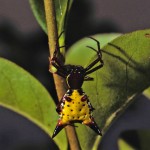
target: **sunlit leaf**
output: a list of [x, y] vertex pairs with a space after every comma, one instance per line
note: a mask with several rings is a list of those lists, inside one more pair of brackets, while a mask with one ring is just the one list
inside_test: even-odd
[[125, 141], [123, 139], [119, 139], [118, 142], [119, 150], [134, 150], [134, 148]]
[[[146, 35], [150, 34], [150, 30], [143, 30], [123, 35], [117, 38], [109, 44], [102, 48], [103, 49], [103, 53], [104, 67], [91, 75], [96, 80], [89, 82], [84, 82], [83, 89], [87, 94], [95, 110], [93, 113], [96, 121], [101, 129], [103, 129], [104, 134], [106, 130], [120, 113], [122, 113], [129, 104], [133, 101], [135, 96], [139, 94], [150, 85], [150, 38]], [[89, 39], [84, 39], [77, 43], [71, 48], [70, 48], [69, 52], [67, 56], [67, 63], [80, 64], [84, 66], [90, 61], [94, 60], [95, 52], [86, 48], [87, 45], [96, 48], [96, 44], [93, 40]], [[83, 149], [91, 149], [94, 143], [97, 136], [91, 129], [82, 125], [78, 125], [77, 131], [80, 142]], [[103, 41], [100, 39], [104, 38], [108, 42], [106, 38], [113, 35], [98, 35], [93, 37], [100, 41], [103, 47]]]
[[[2, 106], [12, 110], [21, 115], [27, 118], [31, 121], [35, 123], [37, 125], [42, 129], [51, 137], [52, 134], [56, 124], [57, 123], [58, 115], [55, 110], [55, 105], [51, 97], [45, 88], [32, 76], [24, 70], [15, 64], [9, 61], [2, 58], [0, 58], [0, 106]], [[63, 130], [54, 140], [55, 140], [58, 146], [62, 149], [66, 150], [67, 148], [67, 143], [65, 133]]]
[[146, 89], [143, 93], [150, 101], [150, 87]]

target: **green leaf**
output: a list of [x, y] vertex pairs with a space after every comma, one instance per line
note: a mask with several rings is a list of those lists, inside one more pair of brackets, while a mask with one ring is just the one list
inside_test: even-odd
[[[103, 53], [104, 67], [89, 76], [94, 77], [94, 81], [84, 82], [83, 89], [87, 94], [95, 110], [93, 114], [97, 123], [104, 133], [119, 114], [123, 112], [125, 109], [134, 99], [139, 94], [150, 85], [150, 39], [148, 35], [150, 34], [150, 30], [142, 30], [120, 36], [111, 42], [116, 46], [109, 45], [111, 44], [106, 45], [103, 49]], [[84, 66], [90, 61], [94, 60], [95, 52], [86, 48], [87, 45], [96, 48], [96, 44], [93, 40], [89, 39], [83, 39], [83, 40], [75, 44], [72, 48], [71, 47], [67, 56], [67, 63], [72, 63], [77, 62], [74, 64], [80, 64]], [[83, 149], [91, 149], [97, 137], [95, 133], [90, 129], [82, 125], [77, 125], [79, 126], [77, 129], [79, 140]], [[115, 34], [108, 35], [98, 35], [93, 37], [100, 41], [103, 47], [103, 41], [100, 39], [104, 38], [107, 39], [107, 37], [115, 37]]]
[[[86, 66], [91, 61], [92, 61], [93, 56], [95, 56], [95, 52], [94, 52], [88, 48], [86, 48], [86, 46], [90, 46], [95, 47], [96, 45], [97, 44], [92, 41], [92, 40], [87, 37], [87, 38], [82, 39], [73, 45], [71, 46], [66, 55], [66, 64], [72, 64]], [[116, 33], [118, 34], [104, 34], [100, 35], [98, 34], [94, 36], [96, 39], [100, 41], [100, 43], [101, 47], [102, 47], [117, 37], [121, 35], [121, 34]]]
[[29, 0], [31, 8], [36, 19], [44, 31], [47, 33], [46, 22], [45, 14], [44, 5], [44, 1], [42, 0]]
[[[124, 140], [123, 139], [119, 139], [118, 142], [119, 150], [136, 150]], [[143, 150], [143, 149], [142, 148], [142, 150]]]
[[[59, 35], [63, 30], [64, 32], [64, 27], [66, 23], [66, 19], [67, 19], [66, 17], [68, 14], [72, 4], [73, 0], [56, 0], [54, 1], [55, 5], [56, 17], [57, 21], [58, 33]], [[43, 30], [47, 33], [46, 23], [45, 14], [44, 5], [44, 1], [42, 0], [29, 0], [32, 10], [38, 22], [41, 26]]]
[[138, 130], [137, 132], [140, 143], [140, 146], [141, 150], [149, 150], [150, 146], [150, 141], [149, 143], [150, 139], [150, 130]]
[[[92, 41], [92, 40], [88, 38], [84, 38], [73, 45], [68, 51], [66, 57], [66, 64], [72, 64], [86, 66], [86, 64], [90, 64], [88, 63], [92, 61], [92, 59], [96, 58], [95, 56], [95, 52], [87, 48], [86, 47], [86, 46], [90, 46], [95, 47], [96, 43]], [[77, 124], [78, 128], [76, 128], [78, 133], [81, 133], [78, 135], [79, 139], [79, 140], [83, 150], [89, 150], [93, 149], [93, 150], [97, 149], [99, 142], [101, 138], [97, 137], [97, 139], [96, 140], [96, 136], [93, 130], [92, 132], [89, 128], [82, 125]], [[105, 45], [109, 42], [116, 38], [117, 37], [121, 35], [122, 34], [101, 34], [103, 35], [98, 35], [94, 36], [95, 38], [96, 39], [100, 41], [101, 47]], [[89, 94], [93, 94], [89, 91], [85, 89], [87, 88], [84, 86], [83, 85], [83, 90], [86, 91], [86, 94], [91, 97], [93, 97], [93, 99], [90, 98], [90, 100], [93, 106], [95, 107], [95, 105], [93, 105], [93, 103], [98, 102], [96, 98], [95, 102], [91, 101], [94, 100], [95, 96]], [[92, 83], [91, 88], [95, 89], [95, 86], [94, 86], [96, 79], [94, 82], [92, 81], [88, 83]], [[83, 84], [87, 84], [86, 82]], [[85, 136], [82, 136], [83, 135]]]
[[[119, 150], [133, 150], [137, 149], [144, 150], [149, 150], [150, 144], [149, 139], [150, 141], [150, 130], [148, 129], [143, 129], [133, 130], [134, 129], [127, 131], [123, 132], [127, 134], [125, 135], [128, 135], [128, 137], [130, 137], [129, 134], [130, 135], [133, 134], [131, 135], [135, 134], [136, 139], [133, 143], [133, 141], [126, 139], [122, 139], [121, 137], [118, 141]], [[130, 141], [130, 144], [129, 142]]]
[[[52, 135], [53, 131], [55, 128], [56, 122], [57, 124], [58, 115], [55, 110], [55, 105], [52, 99], [49, 94], [43, 86], [32, 76], [24, 70], [15, 64], [9, 61], [2, 58], [0, 58], [0, 106], [2, 106], [12, 110], [21, 115], [27, 118], [31, 121], [33, 122], [42, 129], [50, 136]], [[61, 149], [67, 149], [67, 143], [65, 133], [63, 130], [58, 136], [54, 139], [58, 145]]]
[[145, 89], [143, 93], [150, 101], [150, 87], [148, 88], [146, 90]]

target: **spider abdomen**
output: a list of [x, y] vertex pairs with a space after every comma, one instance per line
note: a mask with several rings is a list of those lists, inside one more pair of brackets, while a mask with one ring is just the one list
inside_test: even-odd
[[57, 124], [52, 137], [55, 137], [64, 127], [68, 125], [72, 125], [74, 123], [80, 123], [84, 124], [88, 126], [96, 132], [97, 134], [102, 135], [101, 131], [98, 127], [94, 119], [91, 114], [94, 109], [91, 104], [87, 96], [82, 90], [83, 89], [71, 89], [73, 90], [68, 90], [64, 96], [63, 97], [56, 110], [58, 111], [59, 115], [58, 123]]
[[[82, 101], [82, 99], [84, 96], [85, 95], [78, 92], [80, 91], [76, 90], [72, 90], [72, 94], [70, 96], [66, 96], [68, 97], [72, 100], [70, 101], [64, 100], [64, 104], [62, 110], [62, 112], [60, 114], [60, 118], [62, 122], [62, 124], [70, 124], [70, 122], [75, 121], [85, 122], [89, 122], [91, 121], [90, 116], [91, 118], [91, 112], [89, 107], [88, 104], [87, 100]], [[64, 97], [65, 99], [65, 96]]]

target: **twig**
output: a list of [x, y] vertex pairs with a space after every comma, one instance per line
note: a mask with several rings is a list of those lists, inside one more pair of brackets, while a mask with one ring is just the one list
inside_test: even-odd
[[[54, 56], [52, 56], [56, 47], [57, 42], [58, 38], [57, 27], [56, 18], [55, 9], [54, 0], [44, 0], [45, 10], [47, 26], [48, 37], [49, 51], [51, 59]], [[74, 127], [68, 126], [67, 128], [66, 126], [66, 131], [71, 150], [79, 150], [81, 149], [79, 143]], [[57, 93], [59, 99], [61, 99], [65, 92], [66, 92], [65, 87], [65, 80], [59, 76], [55, 74], [53, 74], [55, 85]]]

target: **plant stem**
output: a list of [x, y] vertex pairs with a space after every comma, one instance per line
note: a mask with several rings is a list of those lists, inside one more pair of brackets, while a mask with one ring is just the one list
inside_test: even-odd
[[[45, 10], [46, 18], [47, 26], [48, 40], [49, 48], [50, 58], [54, 57], [53, 56], [54, 51], [55, 51], [58, 40], [57, 27], [56, 20], [55, 9], [53, 0], [44, 0]], [[58, 97], [60, 100], [62, 97], [62, 96], [65, 92], [64, 84], [65, 80], [59, 76], [55, 74], [53, 74], [55, 85]]]
[[[44, 0], [45, 10], [47, 26], [48, 34], [48, 38], [49, 50], [50, 56], [52, 59], [57, 43], [58, 45], [58, 38], [57, 27], [56, 18], [55, 9], [54, 0]], [[79, 143], [74, 127], [68, 126], [66, 127], [66, 131], [71, 150], [79, 150], [81, 149]], [[55, 85], [58, 97], [58, 99], [61, 99], [65, 93], [66, 92], [65, 87], [65, 80], [59, 76], [55, 74], [53, 74]]]

